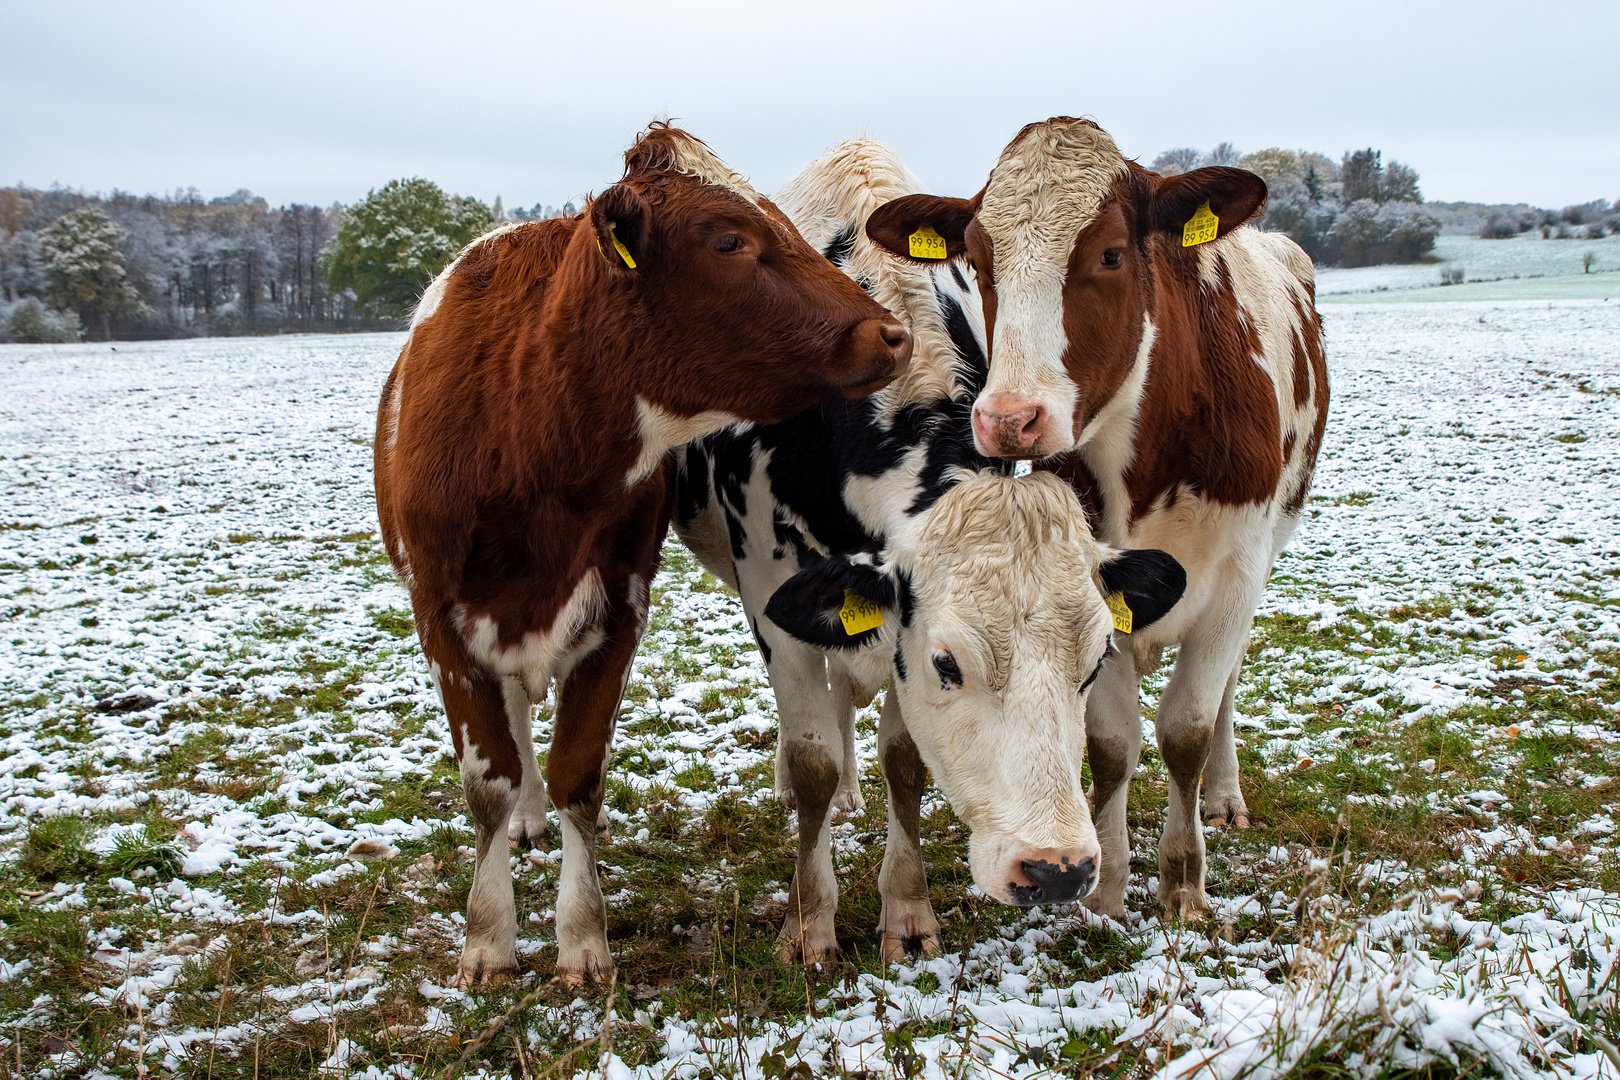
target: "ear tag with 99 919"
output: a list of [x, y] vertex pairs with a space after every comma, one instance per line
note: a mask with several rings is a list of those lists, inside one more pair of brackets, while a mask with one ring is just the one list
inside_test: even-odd
[[865, 631], [881, 627], [884, 623], [882, 612], [878, 605], [869, 599], [850, 589], [845, 589], [845, 602], [839, 612], [839, 617], [847, 636], [853, 637]]

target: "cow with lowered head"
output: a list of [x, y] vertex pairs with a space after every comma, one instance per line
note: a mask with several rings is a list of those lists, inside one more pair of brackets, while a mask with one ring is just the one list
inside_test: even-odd
[[974, 441], [986, 455], [1037, 460], [1073, 484], [1106, 543], [1166, 550], [1187, 570], [1186, 596], [1164, 620], [1140, 633], [1102, 671], [1087, 720], [1103, 879], [1088, 904], [1100, 912], [1122, 916], [1129, 863], [1125, 792], [1140, 753], [1139, 682], [1168, 645], [1180, 648], [1156, 714], [1156, 734], [1170, 778], [1168, 813], [1159, 853], [1159, 903], [1176, 915], [1206, 908], [1203, 822], [1247, 827], [1249, 812], [1239, 787], [1232, 717], [1238, 677], [1255, 609], [1272, 565], [1296, 528], [1323, 435], [1330, 392], [1310, 259], [1286, 237], [1245, 227], [1267, 197], [1264, 181], [1243, 169], [1206, 168], [1164, 178], [1124, 158], [1108, 135], [1091, 121], [1060, 117], [1025, 127], [1003, 151], [984, 189], [971, 200], [914, 195], [891, 202], [869, 218], [868, 235], [898, 257], [910, 259], [909, 238], [926, 226], [977, 270], [990, 352], [989, 376], [973, 407]]
[[[902, 372], [911, 349], [909, 331], [803, 241], [786, 217], [688, 133], [654, 124], [626, 154], [624, 176], [574, 217], [503, 227], [470, 244], [426, 291], [399, 359], [384, 385], [375, 444], [375, 482], [383, 540], [411, 599], [419, 637], [446, 710], [477, 841], [459, 980], [463, 983], [513, 970], [516, 922], [507, 837], [533, 842], [546, 832], [547, 792], [559, 812], [563, 853], [556, 912], [559, 975], [571, 980], [612, 970], [594, 850], [606, 758], [629, 665], [646, 622], [649, 592], [675, 493], [669, 448], [739, 421], [774, 423], [810, 405], [869, 394]], [[539, 775], [532, 739], [532, 714], [555, 680], [558, 692], [546, 778]]]
[[1111, 630], [1102, 594], [1124, 591], [1145, 626], [1179, 596], [1180, 569], [1158, 552], [1114, 552], [1094, 542], [1077, 498], [1049, 477], [1015, 481], [973, 446], [970, 410], [987, 374], [973, 271], [960, 258], [908, 263], [877, 248], [862, 232], [868, 214], [886, 201], [921, 188], [888, 148], [867, 138], [839, 144], [772, 196], [805, 237], [911, 326], [915, 351], [906, 375], [871, 398], [830, 403], [780, 424], [728, 428], [680, 450], [676, 530], [712, 571], [738, 589], [775, 691], [780, 719], [777, 792], [799, 815], [799, 857], [777, 951], [817, 963], [835, 951], [836, 888], [828, 816], [862, 806], [852, 713], [892, 677], [879, 722], [878, 752], [888, 790], [888, 841], [879, 882], [883, 905], [878, 929], [883, 957], [895, 960], [908, 946], [937, 951], [939, 923], [929, 903], [918, 835], [920, 799], [930, 769], [970, 829], [974, 877], [986, 892], [1012, 904], [1063, 902], [1087, 893], [1097, 878], [1097, 846], [1079, 774], [1085, 727], [1085, 699]]

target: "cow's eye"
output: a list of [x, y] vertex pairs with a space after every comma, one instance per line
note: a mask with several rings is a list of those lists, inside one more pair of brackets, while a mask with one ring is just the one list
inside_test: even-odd
[[933, 657], [933, 663], [937, 673], [940, 677], [942, 689], [960, 688], [963, 684], [963, 677], [958, 664], [952, 655], [948, 653], [936, 653]]
[[1105, 267], [1112, 268], [1116, 268], [1120, 266], [1122, 262], [1122, 253], [1117, 249], [1106, 249], [1102, 256], [1102, 263]]
[[1106, 653], [1104, 658], [1099, 661], [1096, 667], [1090, 675], [1080, 684], [1078, 692], [1083, 693], [1094, 683], [1099, 676], [1106, 658]]
[[714, 246], [717, 251], [728, 253], [738, 251], [742, 246], [741, 238], [733, 234], [722, 235], [717, 239]]

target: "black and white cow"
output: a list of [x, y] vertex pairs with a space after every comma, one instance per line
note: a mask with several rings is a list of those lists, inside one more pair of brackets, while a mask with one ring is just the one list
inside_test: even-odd
[[780, 714], [776, 791], [799, 815], [799, 857], [778, 952], [817, 963], [835, 952], [836, 891], [828, 829], [831, 812], [862, 807], [852, 717], [893, 676], [879, 722], [878, 750], [888, 788], [888, 844], [880, 877], [882, 954], [895, 959], [909, 946], [937, 951], [939, 923], [928, 901], [918, 833], [920, 797], [929, 770], [971, 832], [970, 863], [978, 887], [1005, 902], [1023, 905], [1073, 900], [1091, 891], [1098, 876], [1099, 850], [1081, 780], [1086, 695], [1108, 649], [1113, 623], [1103, 595], [1122, 592], [1140, 628], [1174, 605], [1185, 583], [1180, 566], [1160, 551], [1119, 552], [1093, 541], [1079, 498], [1050, 476], [1015, 477], [973, 448], [972, 408], [986, 377], [982, 304], [964, 259], [909, 262], [882, 251], [865, 236], [864, 221], [877, 206], [922, 187], [883, 144], [860, 138], [835, 147], [772, 197], [808, 240], [911, 326], [914, 342], [911, 369], [871, 399], [835, 403], [777, 425], [732, 428], [678, 450], [677, 532], [709, 569], [738, 590], [769, 672]]

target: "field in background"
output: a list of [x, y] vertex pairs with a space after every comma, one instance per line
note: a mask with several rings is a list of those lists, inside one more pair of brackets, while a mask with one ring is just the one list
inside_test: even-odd
[[[1438, 236], [1433, 253], [1436, 263], [1376, 266], [1349, 269], [1319, 268], [1316, 272], [1318, 299], [1323, 302], [1436, 302], [1591, 299], [1620, 298], [1620, 235], [1591, 240], [1542, 240], [1536, 231], [1506, 240], [1487, 240], [1471, 236]], [[1463, 283], [1441, 287], [1442, 275], [1448, 271], [1463, 275]], [[1589, 274], [1582, 261], [1589, 252], [1594, 257]]]
[[1162, 926], [1150, 906], [1166, 778], [1151, 748], [1133, 789], [1132, 921], [1109, 925], [1072, 906], [1023, 912], [993, 904], [970, 886], [964, 832], [936, 795], [924, 804], [924, 843], [947, 954], [885, 969], [873, 956], [884, 803], [870, 709], [860, 717], [866, 811], [836, 823], [842, 958], [828, 973], [776, 966], [770, 955], [792, 865], [791, 816], [769, 796], [775, 708], [737, 601], [672, 543], [622, 711], [609, 782], [613, 840], [599, 851], [618, 971], [608, 1030], [606, 986], [573, 993], [549, 983], [558, 850], [514, 851], [524, 975], [515, 985], [467, 994], [450, 989], [471, 873], [468, 832], [444, 723], [413, 637], [407, 605], [375, 540], [369, 473], [372, 409], [398, 335], [1, 348], [0, 694], [0, 1077], [189, 1076], [562, 1076], [607, 1061], [613, 1077], [974, 1076], [1207, 1075], [1618, 1075], [1604, 1048], [1620, 1034], [1620, 861], [1615, 850], [1620, 768], [1620, 303], [1333, 305], [1325, 314], [1336, 397], [1309, 517], [1277, 569], [1254, 636], [1239, 703], [1244, 779], [1256, 828], [1210, 834], [1212, 918]]

